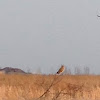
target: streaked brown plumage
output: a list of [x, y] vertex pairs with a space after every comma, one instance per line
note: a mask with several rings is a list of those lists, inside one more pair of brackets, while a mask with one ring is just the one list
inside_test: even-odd
[[64, 65], [63, 64], [59, 70], [58, 70], [57, 74], [58, 74], [62, 73], [65, 69]]

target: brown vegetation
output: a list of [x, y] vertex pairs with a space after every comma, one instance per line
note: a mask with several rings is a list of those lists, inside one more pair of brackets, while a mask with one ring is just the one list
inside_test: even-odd
[[21, 74], [22, 75], [18, 74], [0, 74], [0, 100], [100, 100], [100, 76], [86, 75], [51, 75], [43, 75]]

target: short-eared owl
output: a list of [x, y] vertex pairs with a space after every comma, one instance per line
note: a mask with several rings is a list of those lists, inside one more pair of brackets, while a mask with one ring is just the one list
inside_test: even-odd
[[59, 70], [58, 70], [57, 74], [62, 74], [60, 73], [64, 72], [65, 68], [63, 64]]

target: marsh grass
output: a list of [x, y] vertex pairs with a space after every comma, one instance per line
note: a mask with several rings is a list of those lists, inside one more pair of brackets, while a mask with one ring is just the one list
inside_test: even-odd
[[100, 76], [92, 75], [49, 75], [27, 74], [0, 74], [0, 100], [100, 100]]

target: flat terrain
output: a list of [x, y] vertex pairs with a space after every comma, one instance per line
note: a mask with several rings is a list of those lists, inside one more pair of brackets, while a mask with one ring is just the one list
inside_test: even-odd
[[0, 100], [100, 100], [100, 76], [92, 75], [46, 75], [28, 74], [0, 74]]

